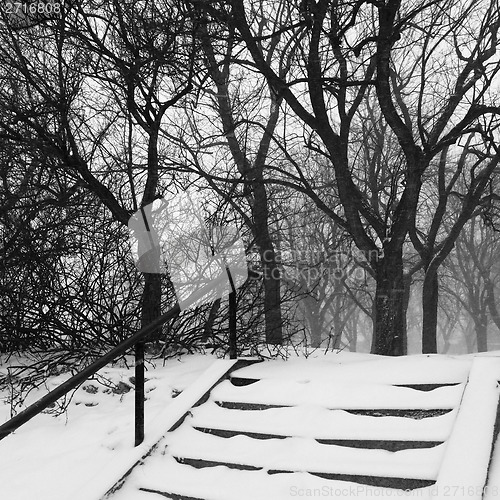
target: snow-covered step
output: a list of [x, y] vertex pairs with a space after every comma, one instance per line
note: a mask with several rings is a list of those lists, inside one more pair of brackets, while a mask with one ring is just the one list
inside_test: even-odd
[[226, 402], [248, 403], [281, 406], [318, 405], [331, 409], [450, 409], [454, 408], [459, 404], [464, 388], [465, 383], [439, 387], [431, 391], [421, 391], [406, 387], [401, 387], [379, 383], [344, 383], [325, 380], [306, 380], [302, 381], [275, 379], [263, 379], [249, 385], [241, 386], [235, 386], [227, 379], [212, 390], [211, 396], [215, 401]]
[[[153, 500], [158, 499], [187, 500], [288, 500], [295, 497], [302, 498], [313, 498], [315, 492], [322, 491], [322, 498], [383, 498], [394, 496], [394, 491], [386, 488], [356, 483], [352, 481], [326, 479], [303, 472], [291, 474], [268, 474], [265, 470], [249, 471], [228, 468], [223, 466], [203, 468], [199, 469], [178, 463], [174, 458], [168, 455], [150, 457], [147, 468], [133, 473], [120, 493], [119, 500]], [[425, 487], [415, 493], [426, 492]]]
[[[313, 438], [317, 442], [321, 444], [351, 447], [352, 448], [381, 449], [391, 451], [398, 451], [407, 449], [430, 448], [442, 444], [444, 441], [436, 441], [422, 440], [418, 441], [412, 440], [377, 439], [372, 437], [369, 439], [321, 438]], [[218, 429], [203, 427], [195, 427], [196, 430], [217, 436], [226, 438], [241, 435], [247, 436], [256, 439], [285, 439], [293, 436], [286, 436], [267, 433], [259, 433], [244, 431], [233, 431], [225, 429]]]
[[[450, 386], [455, 386], [463, 382], [462, 380], [461, 382], [433, 383], [408, 383], [404, 384], [400, 383], [394, 384], [389, 384], [397, 387], [404, 387], [424, 391], [431, 391], [441, 387]], [[252, 378], [237, 376], [230, 376], [229, 379], [232, 384], [239, 387], [249, 385], [258, 382], [263, 379]]]
[[316, 380], [324, 380], [328, 383], [369, 383], [400, 385], [409, 384], [432, 384], [461, 383], [466, 382], [472, 362], [472, 358], [437, 355], [421, 355], [394, 357], [375, 356], [356, 353], [344, 353], [337, 360], [330, 358], [309, 360], [304, 358], [294, 359], [290, 361], [278, 360], [254, 364], [234, 371], [231, 376], [252, 379], [274, 379], [299, 381]]
[[471, 360], [445, 359], [446, 370], [430, 356], [404, 360], [382, 359], [339, 366], [328, 362], [298, 363], [290, 371], [285, 362], [259, 363], [232, 371], [228, 378], [219, 382], [201, 404], [192, 408], [181, 425], [165, 435], [148, 459], [133, 469], [116, 496], [118, 500], [166, 498], [178, 500], [274, 499], [315, 496], [319, 490], [325, 497], [353, 497], [392, 496], [395, 490], [418, 489], [418, 494], [427, 499], [438, 478], [443, 461], [466, 387]]
[[456, 414], [456, 409], [443, 415], [420, 419], [397, 417], [374, 417], [352, 414], [343, 410], [330, 410], [320, 406], [303, 406], [280, 408], [273, 408], [260, 411], [241, 411], [222, 408], [210, 400], [203, 405], [192, 410], [191, 426], [209, 429], [218, 429], [284, 436], [292, 436], [317, 439], [374, 440], [445, 441], [449, 436]]
[[179, 459], [200, 460], [215, 463], [234, 464], [271, 471], [292, 471], [330, 474], [435, 480], [443, 452], [443, 445], [425, 449], [412, 449], [395, 452], [380, 450], [351, 448], [317, 443], [314, 439], [297, 437], [282, 439], [259, 440], [240, 435], [229, 438], [222, 438], [197, 431], [187, 421], [177, 431], [166, 437], [164, 442], [169, 454]]

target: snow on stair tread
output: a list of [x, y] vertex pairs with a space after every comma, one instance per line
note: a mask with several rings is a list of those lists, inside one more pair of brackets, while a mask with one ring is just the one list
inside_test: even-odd
[[222, 438], [195, 430], [186, 423], [166, 437], [164, 442], [167, 446], [169, 454], [181, 458], [189, 458], [255, 466], [271, 469], [296, 471], [325, 472], [374, 476], [431, 479], [436, 478], [443, 451], [443, 444], [433, 448], [404, 450], [396, 452], [381, 450], [350, 448], [340, 446], [319, 444], [312, 439], [295, 437], [286, 439], [257, 440], [244, 436], [236, 436], [229, 438]]
[[211, 398], [216, 401], [251, 403], [292, 406], [307, 404], [318, 405], [334, 409], [405, 409], [413, 408], [426, 409], [439, 409], [454, 408], [459, 404], [464, 388], [464, 383], [453, 386], [444, 386], [428, 392], [418, 391], [410, 388], [370, 383], [342, 383], [325, 380], [315, 380], [300, 382], [292, 380], [272, 379], [265, 379], [246, 386], [235, 386], [228, 380], [222, 382], [211, 392]]
[[[212, 467], [199, 469], [179, 464], [173, 457], [157, 455], [148, 459], [148, 466], [136, 469], [120, 492], [119, 500], [149, 500], [164, 498], [160, 496], [143, 492], [139, 495], [138, 488], [144, 488], [168, 492], [210, 500], [288, 500], [293, 496], [304, 497], [307, 491], [311, 492], [315, 489], [323, 492], [323, 496], [330, 498], [337, 497], [349, 498], [350, 496], [362, 498], [396, 496], [397, 490], [359, 484], [347, 481], [325, 479], [305, 473], [268, 475], [266, 471], [246, 471], [221, 467]], [[422, 487], [419, 492], [427, 489]]]
[[330, 410], [317, 406], [304, 406], [254, 411], [240, 411], [221, 408], [212, 401], [208, 402], [191, 411], [193, 417], [190, 422], [193, 427], [201, 427], [287, 436], [307, 437], [321, 439], [387, 440], [432, 441], [443, 441], [448, 438], [456, 415], [456, 410], [443, 415], [418, 420], [409, 418], [388, 416], [384, 417], [373, 417], [351, 414], [341, 410]]
[[301, 380], [323, 379], [329, 383], [342, 382], [367, 382], [391, 384], [433, 383], [453, 383], [466, 381], [473, 360], [462, 357], [427, 355], [413, 355], [398, 357], [390, 357], [356, 354], [350, 357], [345, 351], [337, 360], [334, 356], [323, 360], [317, 359], [310, 360], [302, 358], [283, 360], [275, 360], [254, 364], [234, 371], [232, 375], [236, 377], [260, 379]]

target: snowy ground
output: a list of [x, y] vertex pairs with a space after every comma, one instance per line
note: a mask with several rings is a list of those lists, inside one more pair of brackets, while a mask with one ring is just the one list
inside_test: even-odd
[[[119, 477], [133, 462], [137, 452], [133, 446], [133, 391], [119, 394], [93, 380], [86, 383], [76, 392], [66, 413], [57, 417], [47, 414], [40, 415], [0, 442], [0, 498], [12, 500], [68, 500], [76, 497], [84, 498], [89, 485], [109, 484], [109, 477]], [[422, 356], [391, 359], [389, 365], [386, 358], [364, 354], [342, 353], [313, 356], [269, 364], [266, 375], [269, 380], [282, 377], [286, 365], [287, 380], [282, 392], [283, 401], [308, 402], [324, 393], [324, 387], [329, 386], [336, 394], [334, 401], [350, 390], [356, 381], [370, 382], [376, 390], [376, 384], [397, 379], [397, 383], [457, 382], [466, 378], [472, 362], [472, 356], [433, 356], [425, 360], [426, 370], [422, 370]], [[210, 356], [191, 355], [150, 366], [147, 373], [146, 432], [158, 432], [157, 415], [165, 410], [172, 401], [172, 395], [193, 383], [216, 359]], [[129, 385], [134, 370], [123, 368], [105, 368], [99, 373], [116, 384]], [[450, 404], [458, 398], [457, 387], [442, 391], [441, 401], [437, 392], [427, 399], [429, 406], [437, 408], [444, 402]], [[490, 474], [490, 486], [500, 485], [500, 445], [496, 451]], [[0, 422], [6, 421], [10, 414], [10, 406], [0, 403]], [[331, 380], [317, 380], [318, 373], [324, 373], [325, 365], [331, 368]], [[53, 388], [64, 380], [63, 375], [50, 380], [46, 389]], [[487, 499], [498, 498], [500, 492], [491, 486]], [[244, 369], [248, 378], [259, 369], [256, 365]], [[41, 397], [47, 390], [43, 389], [30, 396], [30, 402]], [[425, 420], [412, 423], [417, 434], [420, 427], [427, 425]], [[365, 396], [382, 401], [385, 394], [379, 393], [376, 399], [372, 392]], [[258, 385], [247, 386], [249, 393], [258, 391]], [[359, 393], [360, 407], [364, 405], [363, 394]], [[401, 393], [401, 407], [408, 407]], [[307, 418], [297, 410], [297, 419]], [[291, 421], [289, 425], [297, 427], [299, 421]], [[422, 393], [416, 392], [414, 397], [422, 399]], [[0, 396], [6, 402], [7, 394], [3, 392]], [[448, 417], [443, 416], [443, 430]], [[295, 387], [306, 387], [302, 393]], [[257, 420], [248, 424], [258, 426]], [[266, 395], [261, 393], [264, 402]]]
[[[134, 390], [118, 395], [94, 380], [83, 384], [74, 395], [67, 413], [56, 417], [42, 413], [0, 442], [0, 498], [11, 500], [68, 500], [75, 497], [75, 491], [82, 491], [89, 482], [103, 481], [106, 476], [113, 475], [117, 477], [129, 466], [130, 458], [134, 456]], [[168, 360], [163, 368], [161, 360], [156, 367], [148, 366], [146, 388], [147, 394], [145, 422], [146, 432], [152, 432], [151, 422], [172, 401], [172, 392], [182, 390], [194, 381], [216, 358], [198, 355]], [[133, 376], [133, 369], [119, 368], [105, 368], [98, 373], [117, 384], [121, 381], [130, 384], [129, 377]], [[10, 415], [10, 406], [0, 403], [0, 422], [6, 421]], [[59, 376], [50, 380], [47, 388], [52, 389], [66, 379]], [[47, 390], [39, 390], [37, 394], [31, 394], [29, 399], [32, 401], [44, 395]], [[7, 398], [5, 392], [2, 397]]]

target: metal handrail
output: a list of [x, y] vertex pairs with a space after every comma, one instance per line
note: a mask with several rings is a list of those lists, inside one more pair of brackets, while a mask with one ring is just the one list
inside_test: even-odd
[[0, 440], [13, 432], [25, 423], [72, 390], [76, 388], [92, 375], [119, 356], [123, 354], [138, 342], [144, 339], [151, 333], [170, 319], [176, 316], [181, 310], [178, 303], [167, 312], [125, 340], [88, 366], [15, 416], [0, 426]]
[[[144, 439], [144, 362], [143, 357], [144, 351], [142, 342], [156, 329], [202, 298], [219, 285], [227, 281], [227, 275], [222, 275], [194, 292], [182, 303], [182, 309], [178, 302], [168, 311], [130, 337], [123, 341], [104, 355], [12, 418], [0, 426], [0, 440], [13, 432], [25, 423], [72, 390], [76, 388], [92, 375], [119, 356], [125, 353], [128, 349], [136, 344], [135, 423], [135, 445], [138, 446]], [[236, 358], [236, 301], [233, 280], [229, 277], [232, 290], [230, 294], [230, 321], [231, 325], [230, 344], [230, 358]], [[258, 277], [257, 273], [249, 270], [248, 277], [254, 279]]]

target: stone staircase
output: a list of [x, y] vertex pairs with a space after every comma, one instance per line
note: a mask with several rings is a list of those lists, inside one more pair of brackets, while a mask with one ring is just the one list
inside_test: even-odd
[[244, 367], [234, 371], [221, 381], [160, 440], [155, 448], [124, 476], [103, 498], [149, 500], [164, 498], [175, 500], [234, 500], [238, 499], [269, 500], [311, 496], [368, 497], [382, 494], [381, 489], [415, 490], [421, 488], [424, 493], [436, 484], [467, 384], [467, 374], [458, 370], [432, 383], [419, 383], [403, 373], [370, 376], [369, 363], [365, 375], [361, 364], [357, 367], [316, 367], [314, 371], [290, 377], [280, 375], [280, 362], [271, 361]]

